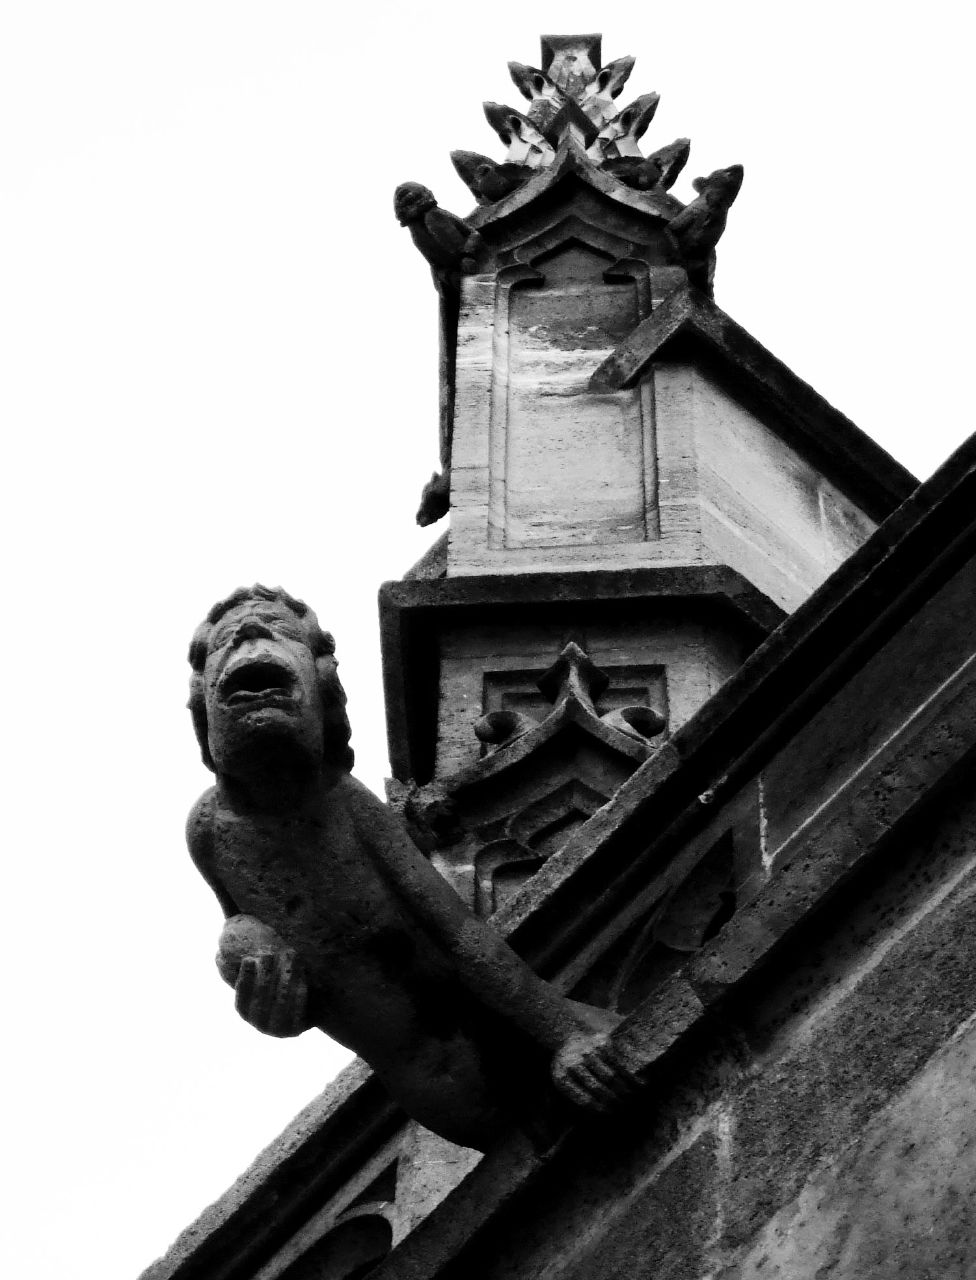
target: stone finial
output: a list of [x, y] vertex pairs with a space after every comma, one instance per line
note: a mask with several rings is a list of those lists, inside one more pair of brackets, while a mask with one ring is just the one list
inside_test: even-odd
[[620, 94], [635, 64], [635, 58], [626, 56], [615, 60], [603, 67], [595, 78], [585, 85], [580, 100], [582, 109], [599, 129], [617, 114], [614, 101]]
[[609, 677], [595, 665], [582, 648], [574, 642], [570, 642], [564, 648], [555, 662], [538, 681], [539, 690], [558, 708], [571, 698], [595, 714], [595, 701], [609, 684]]
[[580, 35], [542, 35], [541, 40], [543, 69], [558, 86], [575, 99], [596, 75], [601, 63], [601, 36], [597, 34]]
[[[455, 167], [480, 204], [486, 207], [506, 200], [537, 172], [552, 166], [567, 146], [579, 146], [592, 166], [638, 192], [669, 192], [688, 159], [691, 141], [683, 137], [644, 156], [639, 143], [655, 116], [660, 98], [656, 91], [640, 95], [620, 111], [616, 103], [636, 63], [629, 55], [601, 64], [601, 38], [598, 34], [542, 36], [542, 68], [513, 61], [508, 64], [513, 81], [530, 105], [526, 115], [502, 103], [484, 103], [485, 116], [508, 150], [503, 163], [469, 150], [451, 152]], [[682, 245], [684, 232], [676, 236]]]
[[484, 112], [487, 120], [507, 148], [507, 162], [522, 165], [531, 170], [547, 166], [552, 163], [556, 153], [553, 146], [536, 126], [531, 119], [514, 109], [499, 103], [484, 102]]
[[660, 172], [659, 186], [665, 190], [670, 190], [689, 159], [691, 145], [690, 139], [682, 137], [652, 153], [647, 159], [649, 163], [656, 165]]
[[528, 114], [529, 119], [544, 131], [560, 112], [567, 100], [566, 94], [543, 72], [538, 69], [515, 61], [510, 61], [508, 68], [514, 84], [530, 103]]
[[637, 144], [646, 131], [659, 105], [660, 95], [653, 92], [639, 97], [618, 115], [614, 116], [600, 131], [588, 154], [595, 160], [605, 160], [625, 156], [641, 158], [642, 152]]
[[475, 916], [417, 848], [401, 818], [350, 776], [349, 727], [331, 639], [305, 604], [279, 589], [258, 586], [239, 590], [212, 608], [191, 642], [191, 713], [206, 762], [217, 780], [193, 807], [187, 827], [189, 851], [227, 916], [219, 945], [218, 972], [233, 987], [239, 1015], [259, 1030], [281, 1038], [316, 1026], [363, 1056], [407, 1113], [453, 1143], [486, 1149], [504, 1121], [517, 1124], [525, 1108], [525, 1090], [545, 1087], [522, 1050], [533, 1040], [549, 1057], [551, 1081], [575, 1104], [601, 1111], [625, 1096], [632, 1082], [615, 1058], [610, 1036], [618, 1017], [565, 998], [535, 974], [493, 929]]

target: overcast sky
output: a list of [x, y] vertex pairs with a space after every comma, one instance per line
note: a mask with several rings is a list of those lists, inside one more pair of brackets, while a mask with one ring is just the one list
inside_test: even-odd
[[538, 62], [539, 32], [603, 29], [605, 61], [630, 52], [639, 59], [624, 99], [656, 88], [663, 99], [647, 143], [692, 137], [692, 160], [674, 193], [687, 200], [692, 176], [738, 161], [747, 175], [719, 254], [716, 301], [913, 471], [926, 476], [971, 431], [971, 45], [966, 6], [938, 0], [921, 7], [878, 2], [635, 4], [358, 4], [238, 0], [9, 0], [0, 19], [0, 326], [6, 621], [6, 927], [9, 935], [4, 1104], [6, 1275], [131, 1280], [231, 1181], [346, 1060], [319, 1033], [274, 1042], [241, 1023], [212, 963], [221, 912], [184, 851], [183, 816], [207, 782], [185, 709], [187, 639], [210, 603], [239, 584], [262, 580], [304, 596], [335, 635], [362, 780], [379, 791], [387, 768], [375, 601], [378, 583], [407, 570], [441, 529], [418, 531], [412, 513], [437, 457], [436, 304], [427, 269], [391, 213], [392, 188], [405, 179], [425, 181], [458, 214], [473, 204], [447, 159], [452, 147], [502, 154], [479, 109], [483, 98], [521, 105], [505, 61]]

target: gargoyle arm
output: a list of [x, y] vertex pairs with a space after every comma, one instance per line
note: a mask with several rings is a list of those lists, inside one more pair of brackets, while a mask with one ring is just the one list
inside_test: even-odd
[[186, 826], [186, 840], [193, 862], [216, 896], [227, 919], [239, 914], [239, 909], [216, 875], [213, 863], [214, 859], [213, 819], [216, 788], [210, 788], [199, 798], [190, 811]]
[[489, 923], [475, 916], [411, 841], [398, 819], [368, 789], [347, 774], [343, 784], [355, 792], [351, 806], [360, 835], [372, 852], [383, 877], [455, 962], [462, 981], [478, 1000], [516, 1025], [538, 1043], [556, 1053], [572, 1037], [594, 1029], [587, 1018], [588, 1008], [564, 997], [532, 970]]

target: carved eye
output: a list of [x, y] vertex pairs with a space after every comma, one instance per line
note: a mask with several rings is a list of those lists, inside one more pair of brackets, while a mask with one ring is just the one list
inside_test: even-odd
[[598, 83], [600, 90], [605, 90], [609, 84], [610, 78], [610, 73], [605, 70], [600, 72], [598, 79]]
[[540, 93], [545, 89], [545, 81], [541, 75], [538, 75], [533, 78], [533, 83], [536, 90]]

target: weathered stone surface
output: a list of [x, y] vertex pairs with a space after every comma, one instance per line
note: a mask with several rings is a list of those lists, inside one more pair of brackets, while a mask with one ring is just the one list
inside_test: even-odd
[[972, 1105], [972, 1081], [976, 1067], [976, 1034], [971, 1018], [893, 1103], [876, 1116], [838, 1158], [811, 1177], [797, 1197], [768, 1221], [740, 1261], [721, 1273], [724, 1280], [878, 1280], [967, 1280], [973, 1273], [972, 1241], [976, 1238], [976, 1219], [971, 1192], [976, 1172], [976, 1114]]
[[491, 1242], [458, 1254], [454, 1263], [439, 1274], [446, 1280], [470, 1276], [472, 1280], [537, 1280], [556, 1275], [571, 1280], [612, 1280], [631, 1274], [690, 1278], [700, 1276], [708, 1263], [716, 1227], [717, 1142], [709, 1123], [695, 1125], [662, 1157], [659, 1134], [649, 1114], [633, 1111], [626, 1132], [618, 1128], [607, 1143], [584, 1138], [560, 1153], [559, 1175], [537, 1179], [537, 1187], [499, 1220]]

